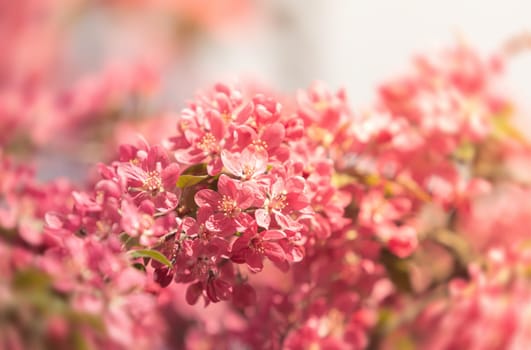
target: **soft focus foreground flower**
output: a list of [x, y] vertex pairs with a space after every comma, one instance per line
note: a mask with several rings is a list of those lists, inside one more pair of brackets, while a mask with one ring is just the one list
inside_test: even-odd
[[530, 257], [528, 248], [506, 249], [494, 249], [489, 252], [486, 271], [476, 266], [470, 266], [471, 281], [455, 280], [450, 283], [450, 296], [448, 300], [439, 300], [432, 303], [426, 308], [413, 327], [413, 332], [418, 332], [423, 348], [430, 349], [452, 349], [465, 347], [469, 349], [524, 349], [530, 344], [531, 328], [531, 321], [528, 313], [531, 301], [528, 276]]
[[28, 169], [14, 165], [6, 156], [1, 155], [0, 175], [2, 182], [0, 193], [1, 212], [0, 229], [0, 248], [3, 257], [0, 269], [3, 277], [0, 283], [0, 329], [0, 344], [2, 348], [67, 348], [71, 346], [98, 348], [128, 348], [134, 345], [138, 348], [149, 348], [160, 341], [161, 337], [153, 334], [155, 328], [160, 329], [159, 316], [151, 312], [156, 305], [153, 296], [145, 291], [142, 274], [132, 267], [117, 237], [89, 236], [86, 231], [70, 231], [63, 227], [62, 223], [54, 213], [67, 212], [72, 202], [72, 186], [65, 181], [60, 180], [44, 185], [35, 181]]
[[[38, 1], [28, 0], [15, 4], [5, 1], [0, 2], [1, 23], [0, 28], [0, 45], [5, 52], [0, 61], [0, 129], [12, 131], [0, 134], [0, 145], [18, 153], [30, 152], [33, 147], [43, 148], [53, 146], [77, 146], [80, 138], [86, 139], [87, 134], [96, 134], [95, 130], [104, 130], [106, 125], [115, 117], [115, 106], [126, 109], [130, 99], [147, 95], [157, 83], [155, 76], [158, 66], [153, 62], [148, 62], [139, 58], [125, 65], [110, 65], [102, 71], [91, 74], [80, 74], [73, 83], [65, 84], [70, 78], [65, 76], [63, 64], [68, 60], [60, 54], [67, 50], [68, 42], [66, 32], [60, 29], [67, 24], [67, 18], [75, 16], [79, 1]], [[59, 132], [64, 136], [60, 139], [54, 138]], [[102, 123], [95, 122], [98, 118]]]

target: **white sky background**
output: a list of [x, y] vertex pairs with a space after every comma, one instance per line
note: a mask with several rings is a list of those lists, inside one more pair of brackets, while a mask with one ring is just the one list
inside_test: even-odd
[[[378, 83], [400, 73], [407, 67], [409, 58], [415, 53], [432, 51], [453, 45], [459, 37], [486, 53], [493, 52], [509, 37], [525, 31], [531, 32], [531, 0], [253, 0], [259, 6], [259, 23], [239, 28], [239, 32], [229, 40], [213, 36], [195, 43], [191, 51], [181, 58], [164, 77], [165, 87], [161, 100], [175, 110], [182, 108], [185, 101], [190, 99], [197, 89], [207, 87], [213, 82], [238, 77], [256, 77], [278, 89], [291, 92], [298, 88], [305, 88], [315, 79], [326, 81], [332, 88], [346, 86], [352, 105], [365, 106], [372, 102], [374, 90]], [[146, 52], [145, 42], [135, 43], [137, 36], [130, 30], [117, 27], [111, 17], [95, 12], [88, 15], [73, 32], [74, 44], [72, 51], [83, 65], [92, 66], [106, 56], [125, 57], [135, 51]], [[509, 66], [507, 87], [511, 95], [516, 97], [527, 114], [531, 126], [531, 50], [513, 60]], [[143, 14], [139, 14], [132, 28], [152, 25]]]
[[[318, 45], [323, 45], [328, 54], [322, 56], [323, 78], [334, 84], [340, 84], [342, 79], [348, 78], [346, 82], [353, 98], [362, 97], [365, 101], [367, 85], [372, 86], [381, 79], [400, 70], [414, 52], [439, 48], [452, 43], [459, 35], [476, 47], [487, 52], [494, 50], [509, 37], [526, 29], [531, 30], [531, 0], [521, 0], [494, 1], [490, 0], [453, 0], [437, 1], [415, 0], [380, 0], [372, 1], [339, 0], [326, 2], [331, 6], [322, 6], [324, 32], [320, 34]], [[531, 88], [531, 61], [528, 61], [527, 80], [527, 88]]]
[[[260, 77], [274, 86], [289, 91], [307, 86], [313, 79], [325, 80], [332, 87], [346, 86], [353, 105], [366, 105], [371, 102], [375, 86], [384, 79], [399, 73], [407, 66], [409, 58], [415, 53], [436, 50], [455, 43], [457, 38], [462, 38], [485, 53], [493, 52], [509, 37], [525, 31], [531, 32], [531, 0], [507, 0], [503, 1], [483, 0], [281, 0], [270, 1], [265, 0], [266, 7], [281, 18], [267, 24], [259, 33], [254, 32], [229, 45], [213, 43], [204, 50], [196, 62], [206, 74], [197, 83], [202, 84], [223, 76], [235, 76], [244, 73]], [[531, 118], [531, 51], [514, 58], [508, 68], [508, 88], [519, 101]]]

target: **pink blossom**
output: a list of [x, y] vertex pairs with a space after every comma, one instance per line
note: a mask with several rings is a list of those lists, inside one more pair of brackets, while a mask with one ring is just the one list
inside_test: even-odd
[[249, 215], [244, 210], [250, 208], [254, 201], [253, 193], [251, 187], [247, 186], [229, 178], [227, 175], [221, 175], [218, 182], [218, 192], [208, 189], [200, 190], [195, 196], [195, 202], [200, 207], [206, 207], [211, 209], [213, 213], [206, 222], [206, 228], [212, 231], [220, 232], [224, 235], [231, 235], [237, 230], [245, 226], [245, 223], [249, 222]]
[[305, 195], [305, 182], [303, 178], [299, 177], [294, 177], [286, 178], [286, 174], [280, 173], [278, 174], [265, 176], [260, 178], [259, 185], [265, 193], [265, 197], [262, 208], [256, 210], [255, 215], [257, 224], [261, 227], [268, 229], [273, 225], [287, 230], [297, 231], [301, 229], [301, 225], [292, 218], [291, 214], [295, 214], [308, 206], [309, 202]]
[[389, 250], [399, 257], [404, 258], [410, 255], [414, 252], [418, 245], [418, 241], [417, 234], [414, 228], [406, 225], [395, 228], [393, 233], [389, 235], [383, 228], [379, 230], [380, 235], [384, 235], [389, 237], [387, 243]]
[[257, 233], [257, 232], [250, 230], [245, 232], [233, 243], [231, 250], [231, 260], [237, 263], [246, 263], [251, 271], [256, 272], [263, 270], [263, 258], [266, 257], [282, 269], [286, 269], [286, 265], [288, 261], [286, 253], [278, 241], [286, 238], [286, 235], [281, 231], [270, 230]]
[[151, 147], [146, 144], [142, 148], [138, 149], [134, 147], [121, 147], [121, 156], [123, 163], [118, 164], [117, 173], [121, 181], [123, 181], [127, 191], [138, 201], [148, 198], [152, 199], [160, 210], [169, 210], [174, 208], [178, 203], [178, 189], [176, 184], [180, 171], [179, 165], [170, 162], [164, 150], [157, 146]]
[[262, 150], [255, 150], [253, 151], [247, 148], [241, 153], [230, 153], [226, 151], [222, 151], [221, 158], [225, 167], [229, 172], [231, 174], [239, 178], [243, 181], [247, 181], [265, 173], [267, 169], [267, 165], [268, 157], [266, 152]]

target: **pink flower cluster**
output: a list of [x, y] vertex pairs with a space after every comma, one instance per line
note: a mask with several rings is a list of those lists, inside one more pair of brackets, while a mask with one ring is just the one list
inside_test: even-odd
[[528, 247], [510, 250], [494, 249], [488, 253], [485, 271], [475, 264], [470, 267], [470, 280], [455, 279], [449, 284], [450, 296], [448, 300], [438, 300], [428, 305], [412, 327], [414, 333], [417, 333], [424, 349], [451, 349], [455, 348], [480, 349], [524, 349], [531, 343], [531, 320], [528, 313], [531, 306], [531, 297], [528, 272], [531, 256]]
[[[364, 110], [350, 107], [345, 91], [332, 92], [321, 82], [288, 96], [261, 88], [218, 84], [200, 94], [179, 113], [158, 111], [152, 120], [122, 121], [121, 115], [138, 113], [129, 97], [156, 87], [157, 78], [148, 64], [121, 71], [114, 67], [62, 90], [51, 77], [57, 52], [51, 49], [32, 60], [21, 43], [36, 33], [33, 12], [42, 8], [31, 2], [11, 8], [0, 1], [0, 10], [18, 11], [18, 20], [0, 22], [14, 35], [0, 37], [0, 46], [13, 48], [0, 58], [0, 255], [0, 348], [213, 349], [392, 349], [398, 347], [436, 349], [522, 349], [531, 343], [528, 311], [531, 299], [528, 225], [531, 213], [527, 204], [531, 148], [511, 122], [512, 102], [499, 89], [504, 57], [484, 58], [463, 44], [436, 55], [416, 57], [409, 72], [380, 86], [376, 101]], [[81, 147], [91, 132], [109, 148], [99, 164], [86, 185], [74, 185], [65, 179], [40, 182], [23, 157], [41, 151], [52, 135], [75, 134], [67, 143]], [[49, 42], [60, 42], [53, 25], [45, 31]], [[146, 135], [123, 143], [138, 126]], [[138, 1], [130, 7], [150, 8], [148, 2]], [[113, 9], [127, 8], [124, 2], [113, 1]], [[51, 17], [45, 10], [42, 18], [47, 25]], [[198, 17], [208, 28], [211, 19]], [[55, 6], [41, 7], [55, 14]], [[189, 5], [192, 16], [198, 8]]]
[[0, 348], [21, 349], [32, 347], [56, 347], [76, 343], [80, 346], [115, 348], [126, 348], [135, 345], [145, 348], [157, 343], [161, 337], [153, 334], [164, 328], [158, 315], [151, 310], [156, 307], [155, 298], [148, 292], [142, 273], [130, 265], [130, 259], [123, 250], [118, 237], [105, 237], [78, 232], [43, 229], [44, 223], [51, 228], [59, 224], [54, 216], [46, 212], [66, 212], [70, 211], [72, 187], [66, 180], [59, 179], [47, 184], [41, 184], [34, 180], [32, 169], [16, 165], [6, 156], [0, 153], [0, 250], [2, 254], [0, 290]]
[[279, 102], [258, 94], [247, 101], [239, 91], [218, 84], [210, 94], [183, 111], [178, 127], [178, 135], [169, 139], [165, 148], [143, 142], [138, 147], [125, 145], [120, 148], [120, 159], [109, 166], [100, 165], [101, 179], [96, 183], [92, 192], [74, 192], [72, 213], [60, 213], [50, 218], [46, 230], [56, 233], [82, 232], [86, 234], [126, 236], [130, 247], [154, 249], [170, 261], [171, 266], [154, 258], [155, 278], [163, 287], [173, 280], [188, 284], [186, 299], [193, 304], [202, 295], [207, 302], [234, 299], [241, 293], [250, 294], [236, 298], [240, 301], [254, 299], [254, 290], [248, 286], [246, 274], [238, 266], [247, 266], [252, 273], [262, 271], [266, 259], [283, 271], [287, 271], [292, 263], [302, 260], [306, 242], [329, 237], [332, 230], [346, 223], [342, 213], [349, 197], [330, 183], [334, 165], [326, 159], [316, 162], [308, 151], [312, 146], [303, 137], [303, 122], [295, 115], [283, 114]]

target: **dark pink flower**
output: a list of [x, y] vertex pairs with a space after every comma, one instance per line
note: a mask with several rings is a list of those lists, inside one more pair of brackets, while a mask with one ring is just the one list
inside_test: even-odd
[[[117, 173], [122, 180], [126, 187], [126, 191], [133, 195], [136, 200], [140, 201], [147, 198], [152, 199], [161, 210], [169, 210], [174, 208], [178, 203], [178, 196], [179, 190], [176, 185], [180, 173], [180, 169], [178, 165], [170, 162], [164, 150], [157, 146], [150, 147], [146, 144], [143, 149], [134, 149], [122, 147], [122, 156], [127, 162], [118, 164]], [[126, 154], [131, 150], [134, 154]]]
[[235, 233], [237, 229], [241, 228], [244, 224], [249, 222], [249, 215], [245, 211], [252, 205], [255, 200], [254, 194], [251, 187], [247, 186], [229, 178], [228, 176], [222, 174], [219, 178], [218, 185], [218, 192], [208, 189], [200, 190], [195, 196], [195, 202], [200, 208], [205, 207], [210, 208], [213, 213], [206, 222], [206, 228], [214, 232], [220, 232], [224, 235], [231, 235]]
[[232, 297], [232, 302], [236, 307], [240, 308], [244, 308], [249, 306], [256, 305], [257, 297], [255, 289], [247, 283], [240, 283], [242, 284], [237, 284], [233, 286]]
[[246, 263], [251, 271], [256, 272], [261, 271], [263, 267], [263, 262], [264, 256], [283, 269], [286, 269], [286, 265], [288, 261], [287, 255], [278, 241], [287, 238], [284, 232], [276, 230], [270, 230], [257, 233], [256, 231], [250, 230], [243, 233], [234, 243], [231, 250], [231, 260], [239, 264]]
[[179, 163], [191, 165], [200, 163], [206, 160], [207, 164], [208, 173], [213, 176], [218, 174], [221, 170], [222, 166], [220, 156], [221, 148], [226, 131], [226, 127], [224, 122], [217, 112], [213, 110], [205, 110], [199, 106], [194, 109], [188, 109], [183, 111], [183, 115], [179, 125], [181, 131], [181, 135], [172, 139], [175, 149], [175, 158]]
[[206, 295], [209, 299], [211, 301], [215, 303], [223, 300], [227, 300], [231, 297], [232, 291], [232, 285], [228, 282], [220, 278], [212, 276], [208, 280], [206, 284]]
[[418, 245], [417, 231], [412, 227], [407, 225], [397, 226], [391, 224], [382, 226], [377, 229], [378, 234], [383, 240], [387, 242], [387, 246], [392, 253], [401, 258], [409, 257], [416, 249]]

